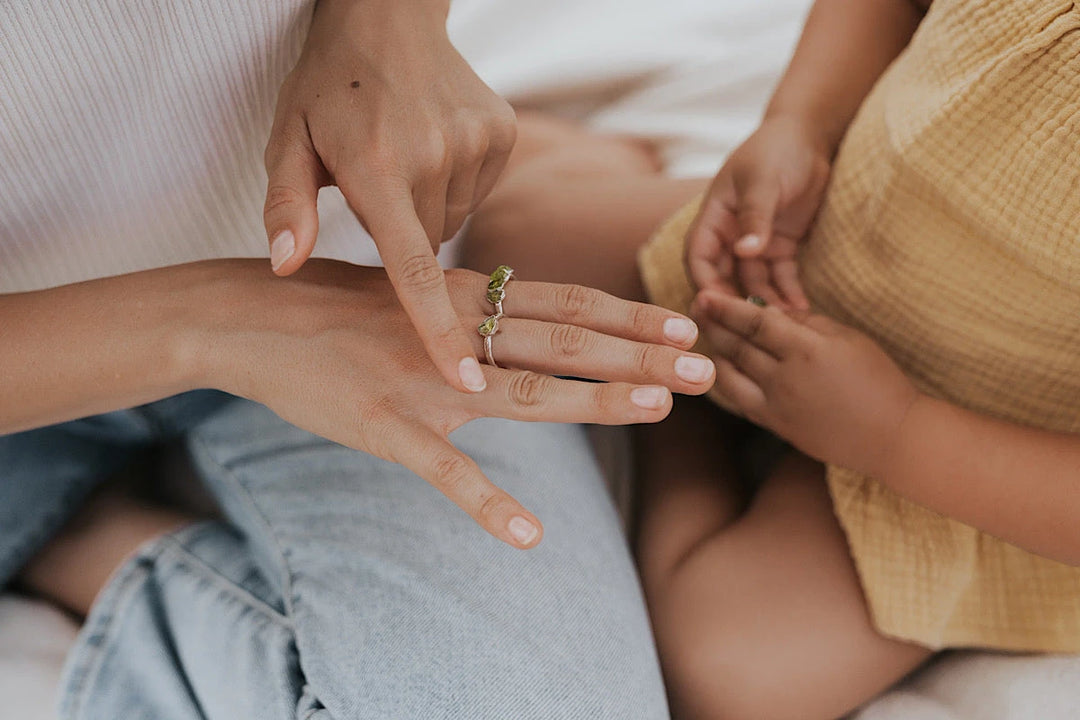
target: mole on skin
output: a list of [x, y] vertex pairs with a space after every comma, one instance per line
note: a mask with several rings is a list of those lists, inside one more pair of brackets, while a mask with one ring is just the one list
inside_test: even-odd
[[360, 84], [359, 80], [354, 80], [351, 84], [350, 86], [354, 89], [359, 88]]

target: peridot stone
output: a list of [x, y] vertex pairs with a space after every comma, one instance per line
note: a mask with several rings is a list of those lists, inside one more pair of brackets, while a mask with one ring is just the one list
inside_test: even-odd
[[497, 304], [501, 302], [505, 299], [506, 291], [502, 288], [495, 289], [489, 289], [486, 295], [488, 301], [493, 304]]
[[498, 323], [499, 317], [496, 315], [490, 315], [478, 327], [478, 332], [485, 337], [495, 334], [498, 330]]
[[755, 295], [747, 296], [747, 301], [759, 307], [766, 307], [767, 303], [765, 299], [759, 296]]

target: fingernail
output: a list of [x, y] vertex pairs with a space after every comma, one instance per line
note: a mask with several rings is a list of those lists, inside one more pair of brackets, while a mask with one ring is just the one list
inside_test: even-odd
[[762, 246], [762, 241], [761, 237], [755, 234], [749, 234], [738, 241], [735, 246], [736, 249], [742, 251], [753, 251], [758, 249]]
[[515, 516], [509, 521], [508, 528], [510, 533], [514, 539], [518, 541], [521, 545], [529, 545], [537, 537], [539, 530], [535, 525], [525, 518], [520, 516]]
[[476, 392], [483, 391], [486, 387], [486, 380], [478, 362], [475, 358], [467, 357], [461, 360], [459, 364], [459, 376], [464, 386], [471, 391]]
[[686, 343], [694, 340], [697, 336], [698, 331], [696, 325], [690, 320], [679, 318], [672, 318], [665, 321], [663, 325], [663, 331], [665, 338], [672, 342], [681, 343]]
[[711, 377], [713, 370], [713, 364], [708, 359], [691, 356], [682, 356], [675, 361], [675, 371], [677, 376], [686, 382], [697, 383], [705, 382]]
[[643, 409], [654, 410], [662, 407], [667, 397], [668, 392], [666, 388], [658, 387], [640, 387], [631, 391], [630, 396], [631, 402], [635, 405]]
[[291, 258], [295, 251], [295, 238], [293, 234], [290, 230], [285, 230], [280, 233], [272, 240], [270, 257], [273, 270], [276, 271], [287, 261]]

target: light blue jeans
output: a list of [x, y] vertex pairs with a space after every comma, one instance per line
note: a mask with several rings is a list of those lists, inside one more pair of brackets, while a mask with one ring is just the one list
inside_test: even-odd
[[546, 523], [545, 540], [535, 551], [515, 551], [488, 536], [437, 491], [401, 467], [300, 431], [258, 404], [209, 391], [184, 394], [148, 406], [0, 438], [0, 584], [63, 524], [91, 488], [147, 446], [181, 437], [202, 480], [223, 508], [227, 522], [204, 522], [149, 543], [117, 573], [99, 598], [69, 659], [59, 713], [66, 720], [267, 720], [603, 718], [645, 720], [668, 717], [661, 678], [638, 582], [616, 515], [581, 428], [487, 420], [472, 422], [451, 439]]

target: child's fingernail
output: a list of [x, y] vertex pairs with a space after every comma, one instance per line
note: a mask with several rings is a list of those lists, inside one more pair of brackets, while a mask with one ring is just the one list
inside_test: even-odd
[[749, 234], [741, 239], [736, 243], [735, 248], [740, 251], [749, 252], [759, 249], [762, 245], [762, 241], [761, 237], [755, 234]]
[[665, 338], [672, 342], [681, 343], [685, 343], [694, 340], [697, 336], [698, 331], [696, 326], [692, 321], [681, 318], [672, 318], [665, 321], [663, 325], [663, 331]]
[[515, 516], [509, 521], [508, 528], [510, 533], [514, 539], [518, 541], [521, 545], [527, 545], [531, 544], [538, 534], [539, 530], [535, 525], [525, 518], [521, 516]]
[[708, 359], [692, 356], [682, 356], [675, 361], [675, 371], [677, 376], [684, 381], [692, 383], [700, 383], [706, 381], [711, 377], [713, 370], [713, 365]]
[[630, 396], [631, 402], [640, 408], [650, 410], [658, 409], [662, 407], [667, 397], [668, 392], [666, 388], [660, 387], [640, 387], [631, 391]]
[[466, 357], [461, 360], [459, 364], [459, 376], [464, 386], [471, 391], [476, 392], [483, 391], [486, 387], [486, 380], [478, 362], [474, 357]]
[[293, 234], [290, 230], [285, 230], [280, 233], [272, 240], [270, 257], [272, 265], [272, 270], [277, 271], [286, 262], [291, 258], [295, 251], [295, 238]]

